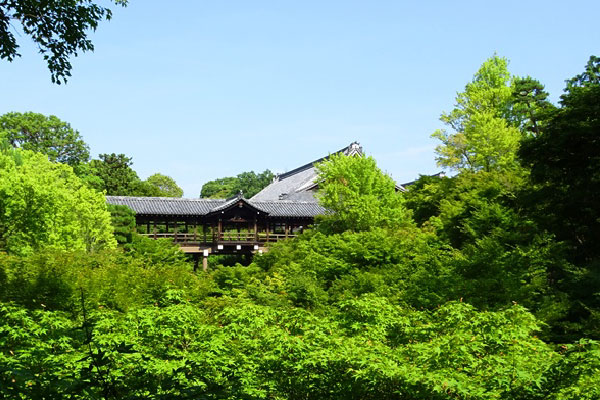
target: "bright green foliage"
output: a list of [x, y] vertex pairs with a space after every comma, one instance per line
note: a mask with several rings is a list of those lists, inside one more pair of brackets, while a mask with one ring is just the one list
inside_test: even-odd
[[82, 163], [86, 163], [89, 159], [89, 148], [78, 132], [67, 123], [54, 116], [45, 116], [41, 114], [30, 112], [22, 113], [12, 112], [0, 116], [0, 136], [6, 139], [13, 146], [42, 153], [48, 156], [50, 161], [63, 163], [75, 166]]
[[[371, 158], [335, 156], [319, 166], [321, 202], [330, 210], [315, 227], [294, 239], [277, 242], [244, 267], [231, 258], [212, 258], [208, 272], [193, 272], [191, 263], [175, 244], [131, 233], [133, 217], [128, 210], [116, 208], [113, 213], [117, 233], [128, 242], [124, 249], [72, 250], [72, 246], [44, 246], [0, 255], [0, 398], [213, 399], [597, 400], [600, 393], [600, 333], [599, 261], [597, 248], [597, 143], [597, 59], [592, 58], [585, 73], [572, 80], [558, 110], [546, 104], [542, 86], [529, 78], [515, 79], [509, 88], [505, 60], [496, 57], [485, 64], [461, 98], [451, 120], [473, 139], [478, 129], [498, 132], [513, 127], [526, 140], [522, 153], [524, 169], [490, 156], [492, 149], [478, 143], [475, 167], [469, 165], [452, 178], [422, 177], [404, 193], [397, 193], [393, 181], [379, 170]], [[67, 214], [80, 200], [59, 191], [86, 188], [66, 165], [52, 164], [43, 157], [0, 142], [0, 234], [16, 227], [34, 225], [26, 234], [47, 240], [46, 230], [77, 223], [95, 213]], [[131, 160], [116, 155], [119, 172], [126, 172]], [[69, 211], [49, 212], [47, 207], [63, 210], [55, 198], [68, 199]], [[114, 187], [140, 192], [140, 180]], [[1, 236], [7, 242], [21, 236]]]
[[[13, 22], [18, 22], [23, 32], [35, 42], [48, 65], [53, 83], [64, 83], [71, 74], [71, 64], [69, 60], [70, 56], [76, 56], [78, 52], [93, 51], [94, 47], [91, 41], [87, 37], [89, 30], [95, 30], [99, 21], [111, 18], [112, 14], [111, 10], [95, 3], [90, 0], [80, 0], [76, 1], [66, 0], [41, 1], [33, 0], [8, 0], [0, 3], [0, 58], [10, 61], [21, 54], [17, 53], [18, 45], [15, 36], [16, 29], [12, 27]], [[126, 5], [127, 0], [113, 0], [114, 4]]]
[[204, 184], [201, 191], [200, 198], [228, 198], [235, 195], [241, 191], [246, 198], [251, 198], [265, 187], [269, 185], [272, 181], [274, 176], [270, 170], [266, 170], [261, 173], [257, 174], [253, 171], [240, 173], [235, 177], [227, 177], [215, 179]]
[[93, 251], [106, 247], [110, 248], [115, 246], [110, 219], [103, 196], [85, 186], [67, 165], [52, 163], [43, 155], [22, 150], [20, 165], [11, 154], [0, 153], [0, 248], [10, 253], [25, 254], [48, 247], [53, 248]]
[[521, 136], [519, 130], [508, 122], [511, 116], [511, 98], [510, 75], [507, 68], [508, 63], [506, 59], [494, 55], [483, 64], [470, 83], [466, 84], [465, 91], [457, 95], [455, 108], [449, 113], [443, 113], [440, 120], [455, 131], [450, 133], [445, 130], [438, 130], [431, 136], [443, 141], [436, 149], [438, 165], [458, 170], [463, 169], [491, 171], [511, 168], [515, 163], [515, 156]]
[[128, 246], [129, 254], [146, 262], [152, 264], [166, 264], [170, 265], [184, 262], [186, 259], [185, 254], [180, 250], [179, 246], [175, 244], [169, 239], [156, 239], [156, 240], [137, 234], [133, 234], [131, 246]]
[[183, 190], [176, 183], [174, 179], [168, 176], [163, 175], [159, 173], [156, 173], [147, 178], [145, 182], [157, 188], [161, 194], [159, 197], [183, 197]]
[[235, 194], [235, 186], [237, 181], [237, 177], [226, 177], [224, 178], [219, 178], [208, 182], [203, 185], [201, 191], [200, 198], [226, 198], [230, 197]]
[[377, 227], [397, 227], [411, 225], [410, 216], [403, 204], [403, 198], [396, 190], [395, 182], [387, 175], [377, 168], [375, 160], [370, 157], [348, 157], [344, 155], [333, 155], [326, 161], [317, 166], [319, 177], [319, 201], [330, 213], [320, 218], [318, 223], [322, 229], [333, 232], [341, 232], [347, 230], [358, 231], [365, 231]]

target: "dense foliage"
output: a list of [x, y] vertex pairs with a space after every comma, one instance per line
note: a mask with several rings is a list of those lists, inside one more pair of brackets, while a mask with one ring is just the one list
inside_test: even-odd
[[219, 178], [208, 182], [203, 185], [200, 196], [202, 198], [228, 198], [237, 194], [241, 191], [246, 198], [251, 198], [272, 182], [274, 175], [269, 169], [257, 174], [253, 171], [240, 173], [235, 177], [229, 177]]
[[69, 166], [48, 161], [46, 156], [28, 151], [5, 149], [0, 154], [0, 249], [13, 254], [27, 254], [47, 248], [94, 251], [105, 247], [110, 248], [115, 246], [109, 214], [106, 209], [105, 199], [101, 194], [87, 187], [73, 172]]
[[31, 112], [21, 113], [12, 112], [0, 116], [0, 138], [6, 139], [13, 146], [46, 154], [50, 160], [75, 166], [89, 161], [89, 148], [80, 136], [79, 132], [75, 130], [67, 123], [54, 116], [45, 116], [41, 114]]
[[[597, 205], [598, 137], [597, 59], [592, 58], [585, 73], [571, 80], [558, 108], [548, 104], [542, 86], [531, 78], [510, 78], [505, 60], [495, 57], [485, 63], [451, 115], [465, 127], [440, 138], [464, 137], [466, 147], [440, 149], [440, 163], [457, 169], [454, 177], [423, 177], [402, 194], [371, 158], [335, 156], [319, 166], [321, 203], [330, 211], [296, 239], [279, 242], [247, 265], [214, 266], [207, 272], [194, 273], [190, 261], [169, 241], [149, 239], [133, 233], [133, 214], [124, 207], [110, 208], [119, 248], [47, 246], [27, 247], [29, 242], [15, 242], [0, 255], [0, 398], [221, 399], [588, 400], [600, 399], [600, 329], [598, 227]], [[0, 234], [13, 226], [28, 226], [27, 237], [42, 243], [54, 221], [34, 187], [59, 179], [49, 190], [84, 188], [67, 165], [53, 164], [43, 156], [4, 146], [0, 166], [0, 188], [25, 187], [3, 212]], [[479, 141], [495, 135], [502, 136], [491, 148]], [[519, 134], [516, 146], [505, 140], [508, 131]], [[32, 206], [19, 206], [18, 200], [31, 195]], [[22, 219], [19, 210], [41, 211]], [[66, 193], [57, 197], [76, 202]]]

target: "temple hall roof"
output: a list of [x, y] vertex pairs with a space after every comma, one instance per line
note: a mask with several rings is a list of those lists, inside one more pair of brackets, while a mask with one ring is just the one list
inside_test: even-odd
[[325, 209], [314, 202], [288, 201], [256, 201], [243, 199], [240, 194], [229, 199], [193, 199], [157, 197], [106, 196], [107, 203], [115, 205], [125, 205], [132, 209], [137, 215], [186, 216], [204, 216], [224, 209], [239, 200], [242, 199], [255, 208], [263, 212], [270, 217], [310, 218], [325, 213]]
[[[328, 155], [287, 172], [276, 176], [273, 182], [250, 199], [253, 201], [277, 201], [281, 200], [298, 201], [302, 201], [315, 203], [318, 201], [314, 197], [314, 191], [317, 181], [317, 172], [314, 165], [326, 160], [331, 156]], [[348, 146], [334, 153], [334, 154], [357, 155], [363, 155], [362, 148], [358, 142], [353, 142]]]

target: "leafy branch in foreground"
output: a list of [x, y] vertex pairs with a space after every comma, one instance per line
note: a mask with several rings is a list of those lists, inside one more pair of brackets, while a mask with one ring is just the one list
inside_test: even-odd
[[[34, 41], [47, 64], [51, 74], [52, 82], [57, 84], [66, 83], [67, 79], [71, 74], [72, 66], [70, 60], [70, 56], [77, 56], [79, 52], [94, 51], [94, 45], [88, 37], [88, 32], [97, 28], [99, 21], [105, 19], [110, 21], [113, 11], [90, 0], [53, 0], [49, 1], [29, 0], [6, 0], [0, 2], [0, 58], [8, 61], [12, 61], [19, 56], [18, 50], [19, 46], [16, 39], [12, 21], [18, 21], [24, 33]], [[115, 4], [123, 6], [127, 5], [127, 0], [112, 0]]]

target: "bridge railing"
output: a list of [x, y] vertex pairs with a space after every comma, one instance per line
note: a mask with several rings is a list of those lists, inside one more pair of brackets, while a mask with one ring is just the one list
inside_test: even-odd
[[264, 232], [260, 232], [257, 234], [250, 232], [223, 232], [219, 235], [207, 235], [205, 242], [203, 234], [183, 233], [177, 233], [171, 232], [169, 233], [158, 233], [142, 234], [142, 236], [148, 237], [154, 239], [170, 239], [177, 243], [185, 244], [186, 243], [194, 243], [211, 244], [232, 242], [253, 244], [258, 243], [277, 242], [277, 241], [296, 237], [296, 234], [283, 234], [269, 233], [268, 235]]

